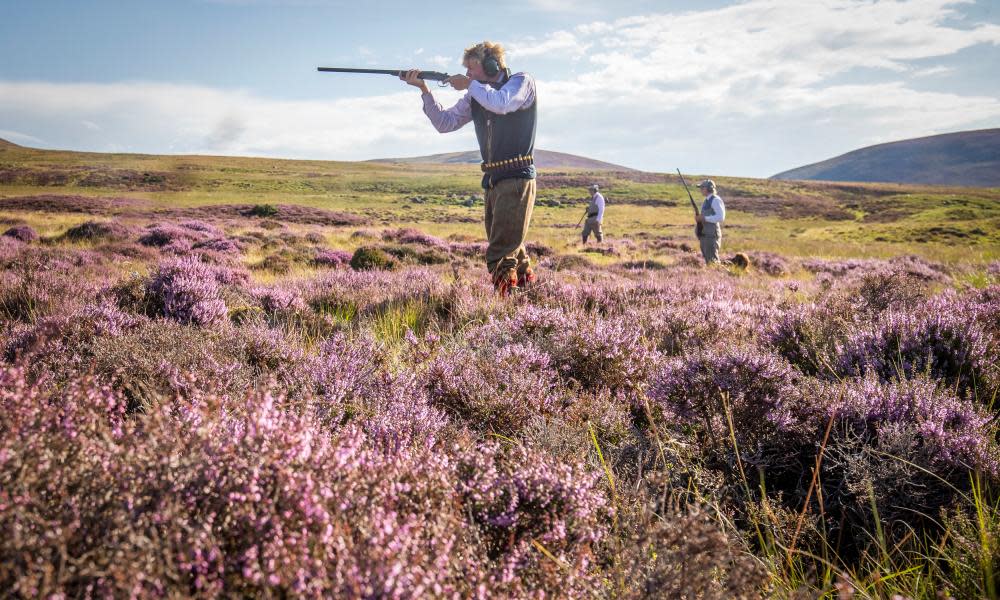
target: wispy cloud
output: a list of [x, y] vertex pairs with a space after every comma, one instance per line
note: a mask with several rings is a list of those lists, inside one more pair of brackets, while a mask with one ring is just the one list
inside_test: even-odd
[[[567, 63], [559, 78], [539, 78], [539, 145], [649, 169], [672, 170], [672, 166], [717, 173], [764, 175], [838, 154], [864, 144], [1000, 123], [1000, 99], [990, 94], [963, 94], [934, 83], [956, 75], [946, 59], [975, 46], [1000, 45], [1000, 25], [963, 20], [963, 1], [923, 0], [873, 2], [856, 0], [751, 0], [720, 9], [639, 15], [615, 20], [596, 20], [574, 28], [510, 42], [510, 51], [519, 66], [538, 58], [557, 56]], [[0, 130], [0, 136], [22, 143], [102, 150], [215, 153], [354, 160], [364, 158], [451, 151], [476, 147], [471, 128], [444, 136], [435, 133], [420, 111], [420, 98], [411, 87], [389, 95], [322, 100], [275, 100], [239, 90], [139, 82], [107, 84], [0, 83]], [[416, 61], [420, 67], [456, 71], [459, 60], [426, 52]], [[447, 107], [459, 97], [456, 92], [435, 89], [434, 94]], [[555, 11], [561, 2], [553, 0], [547, 5]]]
[[6, 139], [7, 141], [25, 144], [39, 144], [44, 145], [45, 141], [36, 137], [16, 131], [10, 130], [0, 129], [0, 138]]
[[592, 44], [569, 31], [557, 31], [541, 39], [529, 39], [511, 44], [508, 49], [512, 57], [519, 59], [541, 56], [557, 55], [563, 58], [572, 59], [581, 59]]
[[[71, 139], [72, 147], [96, 150], [120, 150], [142, 152], [204, 153], [349, 160], [448, 151], [457, 148], [475, 147], [471, 130], [443, 136], [436, 133], [421, 113], [420, 94], [411, 88], [392, 95], [324, 101], [273, 100], [237, 90], [141, 82], [106, 84], [0, 83], [0, 126], [16, 123], [23, 124], [51, 139]], [[46, 145], [41, 139], [10, 132], [10, 140]], [[455, 102], [458, 93], [438, 92], [444, 102]], [[100, 121], [100, 132], [84, 124]]]
[[[943, 72], [913, 68], [914, 61], [945, 57], [979, 44], [1000, 45], [1000, 27], [994, 24], [956, 25], [960, 2], [937, 0], [883, 2], [768, 0], [753, 0], [716, 10], [635, 16], [612, 21], [597, 21], [512, 45], [518, 57], [544, 55], [561, 48], [578, 57], [574, 76], [541, 82], [539, 96], [550, 111], [571, 113], [589, 127], [566, 131], [584, 146], [646, 143], [635, 139], [635, 132], [654, 138], [712, 133], [722, 136], [712, 144], [729, 144], [738, 131], [776, 127], [793, 137], [805, 123], [810, 135], [824, 135], [849, 149], [873, 137], [924, 135], [1000, 118], [1000, 99], [988, 96], [970, 96], [944, 91], [928, 91], [908, 85], [911, 78]], [[845, 84], [860, 70], [868, 73], [867, 83]], [[844, 131], [869, 132], [856, 140], [842, 142]], [[825, 145], [818, 142], [810, 158], [827, 158]], [[696, 148], [693, 153], [703, 162], [709, 154]]]

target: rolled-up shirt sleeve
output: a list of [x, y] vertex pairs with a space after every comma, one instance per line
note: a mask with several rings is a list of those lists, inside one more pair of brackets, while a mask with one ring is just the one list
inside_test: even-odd
[[437, 131], [441, 133], [445, 133], [457, 130], [472, 120], [469, 94], [464, 95], [452, 108], [445, 109], [434, 98], [430, 92], [422, 94], [423, 104], [423, 110]]
[[711, 223], [722, 223], [725, 218], [725, 206], [723, 201], [720, 197], [716, 196], [712, 198], [712, 207], [715, 214], [703, 217], [705, 221]]
[[475, 81], [470, 83], [468, 96], [480, 103], [485, 109], [498, 114], [505, 114], [519, 110], [525, 107], [531, 106], [535, 99], [535, 83], [532, 77], [523, 73], [514, 74], [500, 89], [495, 89], [488, 85]]

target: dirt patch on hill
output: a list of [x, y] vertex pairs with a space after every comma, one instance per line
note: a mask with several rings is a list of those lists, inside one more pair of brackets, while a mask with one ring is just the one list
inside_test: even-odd
[[63, 170], [40, 170], [14, 167], [0, 169], [0, 185], [60, 186], [70, 185], [75, 176], [74, 172]]
[[[353, 213], [336, 211], [304, 206], [280, 204], [275, 206], [275, 212], [266, 218], [271, 221], [328, 226], [342, 226], [367, 224], [369, 219]], [[165, 210], [160, 215], [176, 218], [203, 219], [213, 219], [260, 218], [258, 205], [246, 204], [233, 204], [231, 205], [214, 205], [191, 208]]]
[[88, 172], [77, 182], [80, 187], [91, 187], [120, 189], [132, 191], [176, 191], [185, 189], [189, 186], [183, 185], [174, 174], [163, 172], [140, 171], [124, 169], [115, 169], [105, 170], [101, 169]]
[[779, 198], [752, 196], [731, 196], [724, 198], [727, 209], [746, 212], [759, 216], [777, 216], [783, 218], [816, 218], [835, 221], [853, 220], [855, 215], [838, 204], [831, 198], [821, 198], [806, 196], [799, 196]]
[[981, 227], [966, 228], [958, 226], [933, 226], [914, 231], [910, 235], [910, 239], [915, 242], [922, 243], [934, 242], [936, 243], [975, 242], [987, 237], [989, 234]]
[[89, 197], [74, 195], [46, 195], [23, 196], [0, 199], [0, 210], [45, 212], [46, 213], [80, 213], [87, 214], [132, 213], [141, 214], [152, 209], [152, 203], [146, 200], [130, 198]]
[[69, 169], [43, 169], [23, 167], [9, 167], [0, 169], [0, 184], [42, 186], [77, 186], [81, 187], [115, 189], [129, 191], [175, 191], [187, 189], [188, 186], [183, 183], [176, 174], [166, 172], [144, 171], [125, 169], [112, 169], [93, 167], [85, 167]]
[[537, 178], [537, 185], [538, 189], [554, 189], [572, 187], [580, 188], [586, 190], [588, 186], [595, 183], [604, 188], [608, 188], [613, 185], [613, 181], [605, 176], [590, 176], [578, 174], [556, 173], [540, 173]]

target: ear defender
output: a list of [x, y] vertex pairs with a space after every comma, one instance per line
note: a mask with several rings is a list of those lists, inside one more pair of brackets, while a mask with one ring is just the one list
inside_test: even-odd
[[483, 72], [489, 77], [495, 77], [500, 71], [500, 66], [498, 60], [488, 53], [482, 62]]

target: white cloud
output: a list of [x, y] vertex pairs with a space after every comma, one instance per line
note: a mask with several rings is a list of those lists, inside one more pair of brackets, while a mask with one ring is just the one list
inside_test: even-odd
[[450, 69], [455, 72], [464, 72], [458, 60], [453, 57], [449, 57], [441, 55], [435, 55], [427, 60], [427, 62], [430, 66], [439, 68], [446, 71]]
[[[200, 153], [350, 160], [448, 151], [475, 146], [471, 129], [443, 136], [437, 133], [422, 114], [419, 93], [412, 88], [384, 96], [323, 101], [270, 100], [242, 91], [156, 83], [78, 84], [0, 82], [0, 127], [12, 123], [24, 124], [60, 146], [80, 149], [148, 152]], [[11, 140], [46, 145], [40, 139], [11, 132]], [[457, 99], [457, 93], [444, 90], [435, 93], [448, 105]], [[101, 131], [75, 125], [100, 119]]]
[[936, 66], [917, 70], [913, 72], [913, 76], [918, 77], [927, 77], [952, 73], [956, 70], [942, 65]]
[[[565, 57], [567, 65], [559, 78], [539, 78], [539, 146], [650, 169], [670, 170], [674, 167], [721, 174], [765, 175], [844, 152], [865, 144], [1000, 122], [1000, 100], [992, 95], [966, 95], [947, 88], [932, 90], [933, 76], [956, 68], [926, 65], [977, 45], [1000, 45], [1000, 25], [967, 23], [960, 10], [965, 3], [945, 0], [815, 0], [750, 0], [720, 9], [641, 15], [610, 21], [598, 21], [509, 44], [511, 55], [524, 65], [530, 58]], [[435, 132], [421, 113], [419, 96], [411, 87], [389, 95], [331, 100], [273, 100], [239, 90], [137, 82], [110, 84], [0, 83], [0, 127], [22, 132], [22, 142], [84, 149], [260, 155], [347, 160], [462, 150], [476, 147], [471, 128], [444, 137]], [[458, 58], [422, 53], [415, 66], [461, 73]], [[447, 106], [459, 96], [453, 91], [435, 89], [435, 95]], [[533, 0], [552, 9], [566, 8], [560, 0]], [[370, 50], [362, 46], [357, 53], [371, 57]]]
[[36, 144], [43, 145], [45, 144], [44, 140], [38, 138], [27, 134], [12, 130], [0, 129], [0, 138], [2, 138], [12, 142], [26, 144]]
[[556, 55], [576, 59], [583, 57], [590, 45], [581, 40], [571, 32], [565, 31], [557, 31], [541, 40], [526, 40], [519, 43], [511, 44], [508, 50], [513, 58], [521, 59], [538, 56]]
[[[711, 135], [713, 147], [744, 143], [734, 138], [738, 129], [761, 140], [764, 129], [776, 128], [792, 138], [807, 130], [815, 139], [809, 161], [831, 156], [825, 140], [837, 144], [839, 152], [855, 148], [861, 138], [845, 140], [845, 132], [867, 132], [865, 136], [907, 137], [931, 134], [1000, 118], [1000, 100], [990, 96], [967, 96], [947, 91], [914, 90], [907, 80], [943, 72], [942, 68], [918, 70], [911, 62], [947, 56], [979, 44], [1000, 45], [1000, 25], [982, 24], [960, 28], [953, 24], [963, 3], [946, 0], [883, 1], [825, 0], [804, 3], [797, 0], [753, 0], [716, 10], [644, 15], [592, 23], [514, 44], [519, 57], [544, 55], [556, 49], [588, 49], [579, 56], [573, 76], [539, 82], [540, 104], [562, 124], [563, 139], [587, 148], [631, 145], [633, 157], [643, 145], [660, 146], [637, 138]], [[688, 153], [710, 168], [732, 169], [762, 175], [805, 160], [799, 153], [783, 156], [781, 148], [711, 164], [713, 154], [690, 142]], [[654, 157], [627, 162], [649, 167]], [[862, 71], [869, 83], [852, 83]]]

